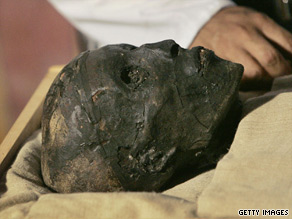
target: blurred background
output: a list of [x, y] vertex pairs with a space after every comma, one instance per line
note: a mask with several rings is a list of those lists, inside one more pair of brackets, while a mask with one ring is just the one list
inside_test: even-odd
[[[50, 66], [57, 65], [64, 65], [67, 63], [81, 51], [80, 46], [82, 41], [81, 36], [46, 0], [0, 0], [0, 143], [22, 110], [39, 83], [47, 72]], [[291, 30], [291, 15], [292, 1], [286, 0], [234, 0], [237, 4], [249, 6], [261, 11], [265, 12], [288, 29]]]
[[46, 0], [0, 0], [0, 143], [22, 110], [39, 83], [47, 72], [49, 67], [53, 65], [63, 65], [69, 62], [75, 56], [79, 53], [77, 32], [62, 16], [58, 14], [52, 6]]

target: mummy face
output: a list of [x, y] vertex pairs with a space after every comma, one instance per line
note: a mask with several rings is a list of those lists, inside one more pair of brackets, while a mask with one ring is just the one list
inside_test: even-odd
[[216, 156], [222, 153], [221, 139], [223, 127], [229, 126], [228, 119], [229, 112], [236, 111], [238, 89], [243, 70], [242, 66], [218, 58], [212, 51], [199, 47], [188, 50], [182, 48], [171, 39], [156, 43], [143, 45], [139, 47], [123, 44], [106, 46], [97, 50], [84, 52], [69, 63], [60, 73], [51, 87], [45, 101], [42, 122], [42, 172], [45, 183], [57, 192], [108, 191], [119, 191], [123, 190], [138, 191], [157, 191], [169, 181], [174, 174], [187, 166], [195, 169], [216, 161]]

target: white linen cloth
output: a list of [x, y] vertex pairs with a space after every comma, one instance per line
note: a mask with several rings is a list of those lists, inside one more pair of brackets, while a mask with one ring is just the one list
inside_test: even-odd
[[131, 44], [137, 46], [146, 43], [151, 43], [169, 39], [175, 40], [181, 47], [186, 48], [191, 44], [194, 38], [203, 25], [218, 11], [224, 7], [234, 5], [233, 1], [227, 0], [48, 0], [67, 20], [91, 41], [96, 41], [99, 47], [109, 44], [124, 43]]

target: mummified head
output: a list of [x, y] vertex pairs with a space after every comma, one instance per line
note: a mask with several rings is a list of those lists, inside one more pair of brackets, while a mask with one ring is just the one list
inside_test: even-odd
[[142, 190], [147, 191], [158, 190], [166, 183], [177, 170], [191, 164], [195, 169], [214, 161], [214, 155], [222, 152], [217, 140], [220, 136], [220, 130], [226, 119], [226, 115], [232, 108], [236, 100], [237, 92], [243, 69], [241, 65], [232, 63], [216, 57], [213, 52], [200, 47], [189, 50], [183, 49], [172, 40], [168, 40], [152, 44], [146, 44], [139, 47], [123, 44], [106, 46], [98, 50], [83, 52], [62, 70], [51, 87], [45, 101], [42, 122], [42, 172], [45, 183], [53, 189], [59, 192]]

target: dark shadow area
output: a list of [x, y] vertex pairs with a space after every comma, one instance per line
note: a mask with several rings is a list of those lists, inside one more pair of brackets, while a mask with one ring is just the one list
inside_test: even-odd
[[240, 99], [241, 99], [243, 103], [242, 118], [243, 118], [248, 114], [259, 107], [271, 100], [281, 93], [292, 92], [292, 76], [290, 75], [286, 75], [288, 76], [283, 76], [275, 79], [272, 85], [271, 90], [272, 91], [265, 92], [261, 92], [255, 91], [257, 92], [240, 92]]
[[241, 6], [245, 6], [249, 7], [266, 14], [282, 26], [291, 32], [292, 28], [292, 1], [278, 0], [234, 0], [235, 3]]
[[6, 181], [7, 170], [6, 172], [1, 175], [3, 175], [0, 180], [0, 198], [1, 198], [3, 194], [7, 191], [7, 186], [6, 185], [7, 179]]
[[248, 99], [244, 104], [243, 110], [242, 111], [242, 115], [241, 119], [242, 119], [247, 115], [256, 109], [273, 99], [276, 95], [272, 95], [266, 94], [261, 96]]

